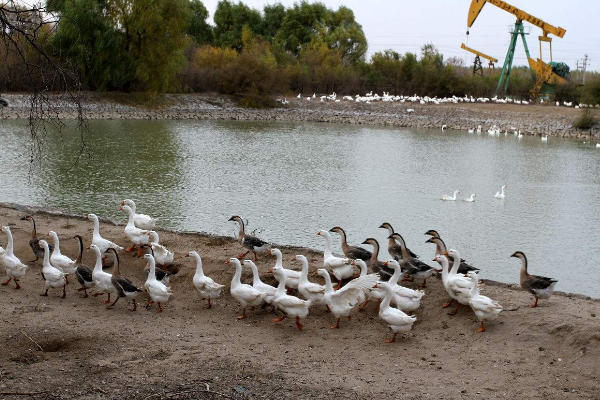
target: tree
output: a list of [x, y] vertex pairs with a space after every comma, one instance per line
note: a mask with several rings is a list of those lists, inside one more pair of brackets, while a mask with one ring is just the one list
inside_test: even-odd
[[241, 52], [243, 46], [242, 41], [242, 31], [244, 26], [248, 26], [252, 32], [259, 32], [262, 21], [262, 17], [256, 9], [252, 9], [240, 2], [236, 4], [226, 0], [220, 0], [214, 15], [214, 20], [215, 24], [214, 31], [215, 44], [219, 46], [233, 48]]
[[276, 3], [276, 4], [264, 6], [263, 11], [263, 16], [259, 31], [258, 33], [262, 35], [266, 41], [272, 43], [274, 40], [277, 33], [280, 29], [286, 14], [286, 10], [284, 6], [280, 3]]
[[212, 27], [206, 21], [209, 15], [208, 11], [200, 0], [190, 0], [190, 10], [191, 12], [188, 33], [198, 45], [202, 45], [212, 43], [213, 37]]
[[280, 28], [276, 35], [276, 39], [285, 49], [297, 55], [303, 47], [311, 42], [316, 34], [320, 31], [325, 31], [324, 23], [327, 16], [328, 10], [323, 3], [315, 3], [311, 4], [304, 1], [297, 3], [292, 7], [288, 9], [286, 13]]
[[367, 49], [367, 41], [361, 25], [356, 22], [353, 11], [346, 7], [340, 6], [336, 12], [330, 11], [326, 23], [326, 32], [324, 35], [324, 39], [329, 48], [341, 51], [342, 58], [346, 63], [353, 64], [364, 59]]

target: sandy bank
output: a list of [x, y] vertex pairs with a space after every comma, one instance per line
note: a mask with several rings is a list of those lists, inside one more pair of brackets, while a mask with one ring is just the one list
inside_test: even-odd
[[[350, 398], [428, 398], [450, 399], [482, 396], [488, 399], [511, 398], [537, 398], [556, 399], [597, 398], [600, 385], [600, 339], [598, 314], [600, 302], [576, 296], [555, 296], [535, 309], [529, 309], [530, 295], [505, 285], [487, 284], [482, 291], [502, 304], [506, 310], [482, 335], [474, 332], [478, 325], [472, 312], [466, 309], [451, 317], [440, 306], [447, 299], [440, 281], [431, 280], [413, 330], [393, 345], [382, 342], [388, 332], [372, 306], [343, 322], [341, 330], [329, 330], [333, 317], [322, 310], [314, 310], [307, 319], [304, 332], [297, 332], [291, 321], [274, 324], [266, 311], [258, 310], [245, 320], [237, 321], [238, 304], [227, 293], [207, 311], [191, 283], [194, 267], [183, 255], [190, 249], [197, 249], [203, 257], [205, 272], [221, 283], [229, 284], [233, 270], [222, 262], [241, 250], [233, 239], [199, 234], [161, 231], [161, 241], [174, 251], [181, 270], [170, 281], [175, 295], [160, 315], [140, 307], [136, 313], [129, 312], [120, 301], [113, 310], [107, 310], [98, 298], [79, 298], [74, 285], [69, 285], [64, 301], [53, 291], [48, 298], [38, 296], [43, 292], [40, 263], [32, 263], [18, 291], [9, 286], [0, 287], [2, 307], [0, 333], [6, 348], [0, 355], [0, 395], [9, 399], [8, 392], [42, 392], [36, 398], [103, 398], [144, 399], [153, 394], [172, 393], [172, 398], [224, 398], [217, 394], [193, 392], [207, 389], [234, 398], [297, 398], [301, 399]], [[91, 240], [92, 224], [81, 218], [42, 212], [35, 214], [40, 237], [52, 229], [60, 235], [62, 252], [73, 257], [76, 251], [75, 233]], [[16, 253], [24, 262], [33, 259], [28, 245], [29, 223], [18, 219], [30, 210], [0, 206], [0, 224], [10, 225], [15, 237]], [[144, 280], [142, 260], [123, 254], [122, 273], [141, 286]], [[295, 248], [284, 248], [284, 263], [294, 269], [293, 255], [306, 254], [313, 270], [322, 262], [321, 253]], [[126, 245], [122, 226], [102, 221], [101, 235]], [[257, 264], [264, 281], [275, 282], [267, 272], [274, 260], [261, 258]], [[83, 260], [91, 264], [94, 260], [88, 250]]]
[[[445, 123], [450, 129], [465, 130], [481, 125], [485, 130], [495, 125], [503, 131], [513, 128], [521, 129], [524, 134], [583, 138], [600, 137], [600, 125], [588, 131], [576, 129], [572, 125], [580, 111], [573, 108], [535, 105], [493, 104], [443, 104], [439, 105], [411, 103], [380, 103], [367, 104], [348, 101], [320, 103], [318, 99], [310, 101], [288, 97], [289, 105], [274, 109], [247, 109], [239, 107], [227, 96], [204, 94], [166, 95], [156, 100], [139, 102], [135, 96], [124, 94], [101, 95], [96, 93], [85, 93], [84, 108], [87, 119], [187, 119], [273, 121], [300, 121], [342, 123], [438, 129]], [[29, 117], [29, 105], [28, 96], [23, 94], [4, 94], [3, 96], [9, 103], [9, 107], [0, 107], [0, 119]], [[59, 95], [51, 95], [51, 100], [62, 118], [76, 118], [75, 107]], [[592, 110], [600, 118], [600, 111]], [[407, 109], [413, 109], [414, 113], [407, 113]]]

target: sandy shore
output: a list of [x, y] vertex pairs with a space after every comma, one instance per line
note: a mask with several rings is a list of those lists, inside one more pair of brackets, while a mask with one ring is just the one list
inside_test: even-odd
[[[431, 279], [413, 330], [391, 345], [383, 342], [389, 330], [378, 318], [374, 304], [343, 323], [340, 330], [329, 330], [334, 318], [323, 310], [313, 310], [305, 322], [305, 330], [299, 333], [291, 320], [276, 324], [265, 310], [251, 311], [247, 320], [235, 320], [240, 307], [227, 291], [206, 311], [191, 282], [195, 265], [183, 255], [193, 248], [201, 253], [206, 273], [220, 283], [229, 284], [233, 271], [223, 261], [242, 250], [233, 239], [199, 234], [161, 231], [161, 242], [175, 251], [179, 272], [170, 280], [174, 295], [161, 315], [141, 306], [136, 313], [128, 311], [124, 300], [108, 311], [98, 297], [80, 298], [73, 283], [68, 286], [66, 299], [61, 299], [58, 289], [42, 298], [41, 262], [32, 263], [18, 291], [10, 285], [0, 287], [2, 307], [0, 333], [6, 347], [0, 354], [0, 394], [2, 398], [23, 398], [22, 393], [34, 393], [34, 398], [117, 398], [121, 399], [182, 398], [324, 399], [333, 397], [359, 399], [427, 398], [448, 399], [481, 397], [486, 399], [523, 398], [565, 399], [598, 398], [600, 386], [600, 364], [599, 301], [559, 294], [534, 309], [527, 308], [532, 296], [505, 285], [487, 283], [481, 292], [499, 301], [506, 311], [481, 334], [475, 332], [478, 325], [472, 312], [465, 308], [453, 317], [440, 307], [447, 297], [439, 280]], [[37, 211], [36, 218], [40, 237], [52, 229], [60, 235], [62, 253], [76, 257], [75, 233], [91, 241], [92, 223], [81, 218]], [[30, 210], [1, 206], [0, 224], [10, 226], [15, 237], [16, 253], [24, 262], [34, 259], [28, 246], [29, 224], [18, 219]], [[144, 283], [143, 261], [123, 252], [121, 272], [140, 286]], [[285, 266], [298, 267], [292, 260], [296, 253], [306, 254], [313, 270], [322, 263], [322, 254], [298, 248], [283, 248]], [[128, 244], [122, 227], [104, 221], [101, 226], [102, 235], [123, 245]], [[257, 263], [263, 281], [275, 283], [268, 271], [274, 260], [266, 258]], [[87, 249], [83, 260], [93, 266], [93, 256]]]
[[[466, 130], [481, 125], [484, 131], [495, 125], [502, 130], [520, 129], [524, 134], [583, 138], [600, 137], [600, 124], [589, 130], [580, 130], [573, 127], [573, 122], [581, 111], [573, 108], [542, 105], [489, 104], [473, 103], [446, 104], [392, 103], [379, 102], [368, 104], [349, 101], [319, 103], [319, 99], [310, 101], [288, 97], [289, 104], [275, 109], [247, 109], [239, 107], [230, 97], [213, 94], [192, 94], [166, 95], [153, 100], [139, 100], [139, 96], [120, 93], [112, 94], [84, 93], [83, 108], [87, 119], [177, 119], [275, 121], [299, 121], [341, 123], [439, 129], [445, 124], [449, 129]], [[2, 94], [9, 103], [9, 107], [0, 107], [0, 119], [29, 118], [30, 104], [27, 94]], [[50, 99], [60, 117], [68, 119], [76, 117], [76, 108], [60, 95], [50, 95]], [[591, 110], [600, 122], [600, 109]], [[414, 109], [413, 113], [408, 113], [407, 109]]]

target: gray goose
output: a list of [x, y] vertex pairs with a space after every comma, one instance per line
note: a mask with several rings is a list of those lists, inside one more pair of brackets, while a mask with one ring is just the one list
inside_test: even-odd
[[528, 307], [532, 308], [537, 307], [539, 299], [547, 299], [552, 296], [557, 280], [551, 278], [528, 274], [528, 262], [524, 252], [518, 251], [511, 255], [511, 257], [519, 258], [522, 263], [520, 273], [520, 284], [521, 288], [535, 296], [535, 302]]
[[409, 253], [404, 240], [402, 236], [398, 233], [394, 233], [388, 237], [389, 239], [398, 240], [400, 244], [401, 248], [402, 256], [402, 261], [400, 261], [400, 265], [403, 271], [407, 272], [412, 276], [418, 279], [424, 281], [418, 287], [426, 287], [426, 279], [430, 277], [435, 270], [436, 269], [427, 264], [417, 259], [414, 259]]
[[368, 267], [370, 267], [374, 273], [378, 273], [380, 277], [381, 281], [389, 281], [395, 271], [384, 263], [378, 260], [378, 255], [380, 248], [380, 246], [377, 240], [373, 238], [368, 238], [361, 244], [365, 244], [373, 246], [373, 251], [371, 257], [368, 261]]
[[[447, 251], [447, 248], [444, 241], [440, 237], [438, 232], [434, 230], [429, 230], [424, 234], [432, 236], [426, 243], [432, 243], [436, 245], [435, 256], [443, 254]], [[457, 273], [465, 275], [469, 272], [479, 273], [480, 269], [474, 267], [469, 264], [463, 259], [461, 258], [459, 266]], [[454, 261], [451, 256], [449, 258], [449, 268], [451, 269], [453, 265]]]
[[143, 292], [143, 290], [137, 287], [128, 279], [120, 276], [119, 263], [119, 258], [117, 252], [114, 248], [109, 248], [107, 252], [113, 252], [113, 264], [114, 266], [111, 278], [111, 282], [115, 289], [117, 295], [115, 301], [106, 308], [111, 309], [117, 302], [120, 298], [124, 297], [133, 300], [133, 308], [129, 311], [136, 311], [137, 305], [135, 298], [140, 292]]
[[329, 231], [337, 233], [341, 236], [341, 247], [344, 254], [347, 258], [354, 259], [359, 259], [367, 262], [372, 258], [372, 253], [369, 251], [360, 247], [355, 246], [351, 246], [347, 244], [346, 235], [345, 231], [340, 227], [334, 227]]
[[[388, 239], [388, 252], [390, 256], [400, 263], [403, 257], [402, 255], [401, 246], [397, 244], [394, 239]], [[390, 236], [395, 233], [395, 232], [390, 223], [384, 222], [379, 228], [387, 229]], [[419, 258], [419, 256], [414, 253], [409, 249], [407, 249], [409, 254], [412, 258]]]
[[[21, 218], [21, 220], [26, 220], [31, 222], [31, 237], [29, 241], [29, 244], [36, 258], [31, 262], [38, 261], [39, 259], [43, 259], [44, 255], [44, 249], [40, 246], [39, 242], [39, 238], [37, 237], [36, 224], [34, 219], [30, 214]], [[52, 253], [54, 246], [49, 244], [50, 253]]]
[[254, 236], [249, 235], [245, 233], [245, 226], [243, 221], [241, 217], [234, 215], [227, 221], [234, 221], [239, 223], [239, 232], [237, 240], [240, 244], [248, 250], [244, 253], [237, 256], [238, 259], [242, 259], [244, 257], [251, 251], [254, 255], [254, 261], [257, 261], [258, 259], [257, 253], [262, 253], [268, 251], [270, 248], [270, 244]]
[[78, 242], [78, 246], [79, 250], [77, 258], [75, 262], [76, 270], [75, 274], [77, 279], [81, 286], [77, 291], [84, 291], [84, 298], [88, 297], [87, 289], [94, 285], [92, 274], [92, 269], [88, 266], [82, 263], [83, 249], [83, 239], [79, 234], [74, 237]]

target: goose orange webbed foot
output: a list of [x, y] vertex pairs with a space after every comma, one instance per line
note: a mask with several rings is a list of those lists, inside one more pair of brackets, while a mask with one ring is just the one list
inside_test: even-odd
[[299, 317], [296, 317], [296, 321], [295, 322], [298, 329], [298, 330], [302, 331], [303, 330], [303, 326], [300, 322]]
[[336, 324], [331, 326], [330, 325], [330, 329], [339, 329], [340, 327], [340, 318], [338, 318]]
[[481, 323], [481, 327], [476, 330], [476, 332], [481, 333], [486, 331], [486, 329], [485, 329], [483, 321]]
[[385, 339], [384, 342], [390, 344], [388, 343], [392, 343], [396, 341], [396, 335], [398, 334], [394, 333], [393, 337], [390, 339]]
[[279, 322], [283, 321], [286, 317], [285, 315], [277, 318], [272, 319], [273, 322]]
[[8, 283], [13, 279], [11, 278], [7, 278], [9, 279], [1, 283], [1, 285], [6, 286], [4, 285], [8, 285]]

